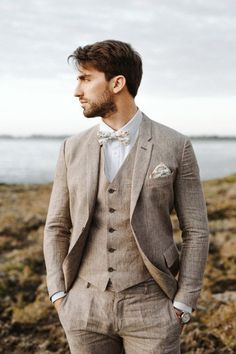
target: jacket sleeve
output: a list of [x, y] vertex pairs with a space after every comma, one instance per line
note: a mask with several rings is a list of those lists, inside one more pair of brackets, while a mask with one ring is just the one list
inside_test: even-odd
[[208, 238], [209, 234], [206, 205], [200, 180], [198, 164], [190, 141], [186, 139], [183, 149], [181, 161], [174, 186], [175, 196], [175, 209], [178, 217], [180, 228], [182, 232], [182, 247], [180, 257], [180, 269], [178, 279], [178, 289], [176, 294], [174, 300], [185, 304], [195, 309], [197, 301], [200, 294], [205, 265], [208, 253]]
[[65, 286], [62, 268], [62, 264], [68, 252], [72, 225], [70, 214], [69, 201], [69, 193], [67, 183], [67, 171], [65, 159], [65, 155], [66, 139], [61, 146], [56, 168], [54, 179], [45, 226], [44, 233], [44, 243], [43, 248], [47, 274], [47, 284], [50, 298], [55, 293], [59, 291], [65, 291]]

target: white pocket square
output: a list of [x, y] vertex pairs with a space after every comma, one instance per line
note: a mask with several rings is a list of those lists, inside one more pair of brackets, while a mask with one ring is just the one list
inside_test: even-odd
[[149, 178], [158, 178], [165, 177], [169, 175], [171, 175], [171, 171], [162, 161], [161, 163], [157, 165], [150, 175]]

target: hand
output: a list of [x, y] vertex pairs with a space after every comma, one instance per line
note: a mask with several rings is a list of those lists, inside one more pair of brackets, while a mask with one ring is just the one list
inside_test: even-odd
[[174, 307], [174, 309], [179, 320], [179, 323], [181, 328], [181, 332], [179, 333], [183, 333], [182, 332], [184, 325], [180, 319], [180, 317], [182, 313], [182, 311]]
[[57, 312], [59, 311], [61, 305], [62, 299], [63, 301], [63, 297], [58, 299], [53, 303], [55, 307]]

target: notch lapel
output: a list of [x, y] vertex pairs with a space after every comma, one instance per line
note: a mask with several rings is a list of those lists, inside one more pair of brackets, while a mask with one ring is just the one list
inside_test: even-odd
[[91, 216], [92, 212], [96, 199], [97, 192], [98, 186], [100, 158], [100, 151], [101, 147], [97, 139], [97, 132], [100, 126], [96, 126], [93, 131], [91, 135], [89, 140], [86, 159], [87, 181], [87, 208], [88, 218]]
[[152, 137], [152, 130], [151, 132], [152, 124], [151, 120], [147, 116], [143, 114], [143, 119], [140, 125], [140, 127], [138, 139], [138, 143], [135, 157], [134, 168], [132, 179], [131, 193], [130, 212], [130, 220], [131, 220], [142, 186], [144, 181], [149, 164], [151, 156], [153, 144], [151, 141]]

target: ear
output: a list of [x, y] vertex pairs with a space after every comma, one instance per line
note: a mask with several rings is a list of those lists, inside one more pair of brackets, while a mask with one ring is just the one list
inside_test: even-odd
[[123, 89], [126, 84], [126, 78], [122, 75], [118, 75], [111, 79], [111, 88], [114, 93], [118, 93]]

